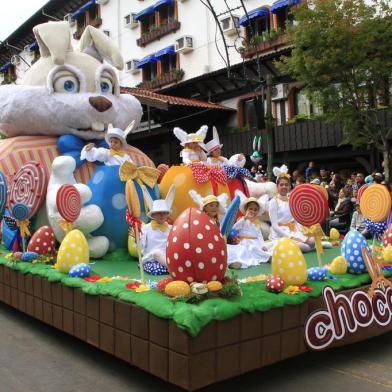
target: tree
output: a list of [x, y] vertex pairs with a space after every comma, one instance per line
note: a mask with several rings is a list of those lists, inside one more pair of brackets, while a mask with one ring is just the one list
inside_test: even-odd
[[389, 87], [392, 80], [392, 7], [387, 0], [373, 0], [370, 4], [368, 0], [310, 0], [293, 8], [292, 12], [297, 23], [287, 29], [294, 48], [290, 57], [284, 57], [278, 65], [280, 69], [294, 77], [300, 84], [311, 101], [323, 109], [324, 117], [327, 121], [338, 121], [342, 126], [344, 139], [341, 144], [350, 144], [355, 148], [365, 145], [374, 145], [383, 155], [386, 180], [392, 181], [392, 161], [391, 157], [392, 129], [388, 127], [385, 121], [381, 121], [378, 109], [389, 106]]

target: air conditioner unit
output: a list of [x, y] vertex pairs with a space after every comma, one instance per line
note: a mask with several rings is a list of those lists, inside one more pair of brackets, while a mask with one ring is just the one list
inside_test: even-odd
[[125, 65], [126, 71], [126, 72], [134, 74], [140, 72], [140, 69], [137, 68], [137, 65], [139, 61], [138, 59], [132, 59], [128, 61], [127, 61]]
[[64, 21], [67, 21], [68, 22], [70, 26], [74, 26], [76, 22], [73, 18], [72, 20], [72, 14], [66, 14], [64, 17]]
[[111, 33], [110, 30], [103, 30], [103, 33], [109, 37], [110, 37]]
[[130, 13], [124, 17], [124, 27], [127, 28], [133, 29], [137, 27], [138, 27], [138, 22], [135, 17], [136, 17], [136, 13]]
[[240, 27], [240, 23], [239, 25], [240, 18], [237, 16], [233, 16], [229, 15], [225, 17], [221, 19], [220, 18], [221, 27], [223, 31], [226, 35], [235, 35], [239, 29]]
[[109, 0], [96, 0], [96, 4], [100, 5], [104, 5], [108, 3]]
[[193, 50], [194, 45], [193, 44], [193, 38], [190, 36], [185, 35], [177, 39], [176, 40], [175, 47], [175, 51], [178, 53], [186, 53]]
[[281, 100], [287, 98], [288, 92], [288, 85], [286, 84], [278, 84], [272, 87], [272, 100]]
[[18, 55], [14, 55], [12, 56], [10, 61], [12, 65], [16, 66], [20, 64], [20, 56]]

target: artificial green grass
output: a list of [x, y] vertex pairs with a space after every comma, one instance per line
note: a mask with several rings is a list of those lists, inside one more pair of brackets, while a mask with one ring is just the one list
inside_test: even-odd
[[[225, 320], [233, 317], [244, 311], [249, 312], [266, 311], [289, 304], [296, 305], [305, 301], [310, 297], [316, 297], [320, 296], [325, 286], [331, 286], [335, 291], [362, 286], [370, 282], [369, 274], [353, 275], [349, 274], [339, 275], [333, 280], [328, 280], [320, 282], [309, 282], [305, 284], [313, 288], [312, 293], [300, 292], [294, 296], [283, 293], [277, 294], [266, 291], [264, 282], [254, 282], [241, 284], [243, 295], [229, 299], [217, 298], [205, 300], [198, 304], [192, 304], [179, 301], [173, 301], [164, 295], [153, 290], [138, 293], [125, 287], [127, 281], [121, 280], [113, 280], [107, 283], [99, 282], [92, 283], [80, 278], [72, 278], [65, 274], [59, 272], [51, 266], [43, 264], [33, 264], [25, 262], [10, 263], [5, 257], [7, 252], [4, 248], [0, 248], [2, 252], [0, 256], [0, 263], [23, 273], [29, 273], [47, 278], [50, 282], [60, 282], [66, 286], [81, 288], [86, 294], [95, 295], [109, 295], [124, 301], [132, 302], [161, 318], [173, 319], [179, 327], [185, 330], [192, 336], [196, 336], [204, 326], [214, 320]], [[133, 278], [139, 278], [139, 272], [136, 260], [130, 258], [125, 250], [119, 249], [104, 259], [93, 261], [93, 273], [103, 276], [129, 276]], [[270, 263], [244, 270], [235, 271], [240, 278], [249, 276], [270, 273]], [[326, 249], [323, 259], [324, 264], [330, 263], [334, 257], [340, 254], [340, 248]], [[313, 252], [305, 255], [309, 267], [317, 265], [316, 254]], [[146, 279], [158, 280], [163, 277], [154, 277], [146, 275]]]

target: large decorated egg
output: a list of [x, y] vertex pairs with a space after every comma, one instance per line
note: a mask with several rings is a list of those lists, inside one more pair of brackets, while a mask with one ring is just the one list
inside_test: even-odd
[[273, 275], [279, 275], [287, 285], [302, 285], [307, 279], [307, 266], [306, 261], [298, 245], [291, 238], [280, 238], [277, 242], [273, 250], [271, 266], [271, 271]]
[[330, 240], [338, 240], [340, 239], [340, 235], [339, 231], [335, 228], [331, 228], [329, 236]]
[[343, 240], [341, 250], [342, 256], [344, 256], [348, 264], [348, 272], [356, 274], [365, 272], [367, 271], [365, 263], [362, 254], [362, 246], [365, 246], [370, 254], [371, 251], [367, 242], [365, 238], [356, 230], [352, 228], [347, 234]]
[[41, 255], [49, 254], [53, 254], [55, 250], [55, 239], [53, 229], [49, 226], [43, 226], [37, 230], [33, 235], [30, 240], [27, 247], [27, 251], [35, 252]]
[[63, 240], [58, 251], [57, 262], [54, 266], [61, 272], [68, 273], [71, 268], [75, 265], [82, 263], [89, 263], [89, 250], [87, 241], [84, 235], [80, 230], [74, 229], [67, 234]]
[[167, 245], [167, 267], [171, 275], [174, 279], [189, 282], [200, 282], [205, 283], [215, 280], [223, 281], [227, 266], [227, 253], [226, 244], [215, 222], [210, 219], [208, 215], [195, 208], [189, 208], [182, 213], [176, 220], [169, 235]]
[[392, 263], [392, 245], [389, 244], [389, 245], [384, 248], [382, 252], [382, 256], [385, 262], [390, 263]]
[[383, 238], [383, 246], [385, 247], [389, 245], [392, 245], [392, 224], [390, 224], [388, 228], [385, 232]]

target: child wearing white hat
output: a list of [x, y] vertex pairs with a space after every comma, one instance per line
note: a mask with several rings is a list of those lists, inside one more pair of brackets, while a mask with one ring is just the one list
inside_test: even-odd
[[166, 246], [169, 234], [171, 230], [172, 226], [167, 223], [167, 221], [171, 211], [171, 207], [174, 199], [175, 187], [171, 186], [165, 199], [155, 200], [153, 201], [147, 190], [143, 186], [143, 192], [146, 203], [149, 209], [147, 216], [151, 218], [151, 222], [147, 224], [143, 225], [141, 233], [141, 251], [144, 271], [153, 275], [169, 274], [166, 265]]
[[194, 162], [206, 162], [207, 157], [202, 148], [205, 148], [204, 144], [204, 140], [206, 136], [209, 127], [204, 125], [195, 133], [188, 134], [180, 128], [176, 127], [173, 130], [174, 135], [180, 140], [180, 144], [184, 147], [180, 154], [183, 162], [186, 165], [190, 164]]
[[80, 159], [92, 162], [98, 161], [103, 163], [108, 166], [116, 165], [120, 165], [126, 161], [130, 161], [133, 162], [130, 156], [125, 151], [127, 144], [126, 137], [128, 133], [132, 131], [134, 124], [134, 120], [123, 132], [120, 128], [115, 128], [110, 124], [109, 124], [105, 139], [109, 146], [109, 149], [101, 147], [99, 148], [95, 147], [94, 143], [89, 143], [82, 149]]

